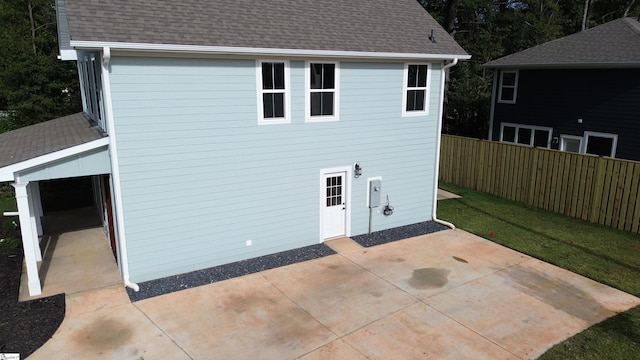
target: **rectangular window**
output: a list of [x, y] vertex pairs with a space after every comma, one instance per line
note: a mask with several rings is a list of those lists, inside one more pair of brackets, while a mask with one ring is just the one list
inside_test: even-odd
[[257, 67], [258, 89], [258, 124], [281, 124], [290, 122], [289, 109], [289, 66], [287, 61], [258, 61]]
[[78, 59], [78, 66], [81, 83], [81, 87], [82, 97], [84, 101], [83, 110], [90, 118], [94, 122], [102, 129], [106, 131], [106, 122], [105, 109], [103, 97], [102, 78], [102, 71], [100, 55], [97, 53], [81, 53]]
[[516, 103], [517, 88], [518, 82], [518, 76], [520, 74], [516, 71], [502, 71], [500, 77], [500, 81], [498, 99], [498, 103], [508, 103], [512, 104]]
[[538, 147], [550, 148], [552, 132], [552, 128], [537, 126], [506, 123], [501, 123], [501, 130], [500, 141]]
[[309, 122], [332, 121], [338, 121], [339, 83], [339, 63], [319, 63], [307, 62], [306, 73], [305, 79], [307, 92], [306, 97], [306, 120]]
[[582, 142], [583, 138], [578, 136], [566, 135], [560, 135], [560, 151], [566, 151], [571, 152], [580, 153], [582, 148]]
[[583, 152], [600, 156], [615, 157], [616, 150], [617, 146], [617, 135], [613, 134], [585, 131], [584, 133], [585, 143], [585, 147]]
[[409, 116], [424, 115], [428, 114], [429, 94], [430, 70], [430, 64], [405, 64], [404, 75], [403, 104], [402, 116]]

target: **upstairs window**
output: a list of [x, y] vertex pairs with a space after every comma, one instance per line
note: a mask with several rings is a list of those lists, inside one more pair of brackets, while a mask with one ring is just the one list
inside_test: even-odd
[[259, 81], [258, 88], [258, 109], [259, 113], [258, 120], [258, 124], [281, 124], [290, 122], [289, 109], [289, 95], [288, 91], [289, 85], [289, 67], [287, 62], [283, 61], [259, 61], [257, 68], [257, 76]]
[[403, 99], [403, 116], [426, 115], [428, 112], [429, 90], [428, 86], [430, 79], [430, 66], [427, 64], [405, 64], [404, 86]]
[[101, 76], [102, 74], [101, 68], [100, 55], [96, 53], [81, 53], [78, 59], [78, 68], [80, 79], [83, 102], [83, 109], [89, 116], [101, 129], [106, 131], [105, 114], [105, 109], [103, 97], [102, 80]]
[[306, 98], [306, 118], [308, 122], [329, 121], [338, 121], [338, 112], [339, 68], [338, 63], [318, 63], [308, 62], [306, 72], [306, 87], [307, 91]]
[[526, 125], [507, 123], [501, 123], [501, 130], [500, 141], [537, 147], [548, 148], [550, 147], [552, 132], [552, 128], [546, 127]]
[[518, 80], [518, 71], [502, 71], [500, 77], [500, 82], [498, 98], [498, 103], [507, 103], [512, 104], [516, 103], [517, 88]]

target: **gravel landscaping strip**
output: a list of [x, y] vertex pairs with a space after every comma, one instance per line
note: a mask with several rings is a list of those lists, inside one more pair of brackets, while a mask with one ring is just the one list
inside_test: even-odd
[[422, 235], [436, 232], [448, 229], [448, 227], [432, 221], [428, 221], [375, 232], [369, 234], [365, 234], [352, 237], [351, 238], [363, 247], [370, 247], [408, 238]]
[[128, 295], [132, 302], [138, 301], [157, 296], [182, 290], [209, 284], [274, 268], [292, 264], [336, 254], [337, 253], [324, 244], [318, 244], [301, 248], [255, 258], [205, 269], [182, 274], [144, 282], [138, 284], [140, 289], [137, 293], [131, 289], [127, 288]]

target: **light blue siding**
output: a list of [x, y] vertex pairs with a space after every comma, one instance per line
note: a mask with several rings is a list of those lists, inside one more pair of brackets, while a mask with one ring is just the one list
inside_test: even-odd
[[[338, 122], [305, 123], [304, 61], [290, 61], [291, 124], [261, 126], [257, 124], [256, 60], [240, 60], [112, 57], [111, 64], [112, 99], [131, 281], [138, 282], [314, 244], [320, 241], [319, 169], [351, 166], [357, 161], [363, 166], [363, 176], [352, 179], [351, 235], [367, 233], [369, 212], [366, 206], [367, 177], [382, 176], [382, 197], [388, 194], [396, 213], [388, 218], [376, 212], [373, 219], [374, 231], [431, 219], [440, 87], [440, 64], [432, 66], [429, 116], [402, 117], [403, 63], [378, 63], [344, 62], [340, 64], [340, 118]], [[246, 240], [252, 240], [253, 246], [245, 246]]]
[[69, 178], [105, 174], [111, 174], [111, 167], [108, 147], [104, 147], [73, 156], [30, 169], [24, 171], [19, 174], [21, 181], [34, 181]]

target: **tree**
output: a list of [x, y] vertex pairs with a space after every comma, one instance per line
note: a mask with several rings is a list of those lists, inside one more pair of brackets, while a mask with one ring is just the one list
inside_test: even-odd
[[6, 131], [81, 111], [81, 101], [77, 71], [75, 63], [57, 60], [58, 51], [54, 0], [3, 0], [0, 4], [0, 59], [0, 109], [8, 111], [8, 118], [0, 120], [0, 132]]
[[493, 78], [493, 72], [485, 69], [481, 65], [492, 60], [580, 31], [584, 25], [586, 29], [624, 16], [640, 14], [640, 0], [417, 0], [421, 5], [434, 16], [464, 49], [473, 56], [471, 60], [461, 62], [458, 66], [451, 68], [446, 89], [446, 98], [444, 113], [444, 133], [481, 138], [487, 137]]

